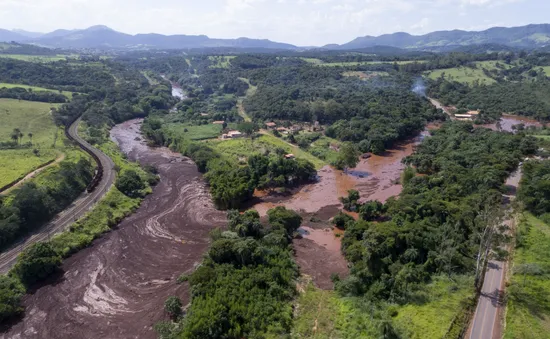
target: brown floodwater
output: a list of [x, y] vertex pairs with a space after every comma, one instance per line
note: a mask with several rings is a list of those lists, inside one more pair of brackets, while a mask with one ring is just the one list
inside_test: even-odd
[[[500, 130], [510, 132], [514, 131], [512, 127], [519, 124], [523, 124], [527, 127], [532, 126], [538, 127], [542, 127], [542, 124], [536, 120], [525, 117], [512, 115], [503, 115], [500, 120]], [[496, 131], [499, 130], [496, 122], [491, 124], [480, 125], [483, 127], [489, 128]]]
[[202, 256], [209, 246], [209, 233], [213, 228], [225, 225], [225, 213], [215, 209], [201, 175], [192, 161], [165, 148], [149, 148], [143, 142], [139, 131], [141, 120], [134, 120], [115, 126], [110, 133], [130, 159], [158, 167], [161, 180], [135, 213], [122, 221], [118, 227], [94, 242], [92, 246], [77, 253], [65, 261], [62, 266], [64, 273], [58, 280], [24, 297], [23, 303], [26, 310], [23, 320], [11, 327], [7, 332], [0, 334], [1, 338], [157, 338], [152, 327], [156, 322], [167, 319], [162, 307], [167, 296], [176, 295], [181, 297], [184, 305], [189, 302], [189, 292], [187, 284], [177, 285], [176, 280], [181, 273], [191, 271], [202, 262]]

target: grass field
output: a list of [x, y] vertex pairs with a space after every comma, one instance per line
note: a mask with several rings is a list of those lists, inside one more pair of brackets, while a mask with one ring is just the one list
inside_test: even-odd
[[485, 75], [481, 69], [474, 69], [466, 67], [456, 67], [458, 68], [441, 69], [435, 70], [427, 73], [428, 77], [434, 80], [438, 78], [443, 74], [445, 75], [446, 79], [464, 83], [473, 84], [477, 79], [482, 84], [491, 84], [496, 82], [495, 80]]
[[[33, 133], [32, 139], [33, 147], [29, 149], [16, 149], [0, 150], [0, 186], [3, 186], [17, 179], [40, 166], [42, 164], [55, 159], [59, 153], [64, 150], [63, 138], [63, 132], [57, 129], [52, 119], [50, 112], [51, 104], [16, 100], [12, 99], [0, 99], [0, 132], [0, 142], [12, 141], [10, 137], [14, 128], [19, 128], [23, 134], [21, 141], [24, 144], [31, 140], [27, 133]], [[58, 136], [58, 140], [56, 144], [56, 149], [51, 148], [56, 135]], [[33, 154], [33, 148], [39, 149], [39, 157]]]
[[508, 291], [508, 306], [506, 320], [505, 339], [541, 339], [549, 337], [550, 329], [550, 226], [531, 214], [525, 213], [520, 220], [516, 243], [516, 250], [513, 256], [512, 276]]
[[[292, 333], [292, 338], [313, 338], [317, 339], [342, 338], [380, 338], [379, 331], [371, 319], [371, 313], [378, 314], [379, 310], [374, 310], [372, 306], [358, 298], [342, 298], [334, 291], [323, 291], [309, 285], [296, 301], [296, 316]], [[456, 277], [457, 284], [444, 277], [437, 277], [434, 282], [426, 286], [423, 292], [427, 300], [423, 303], [402, 306], [396, 305], [388, 305], [394, 314], [392, 320], [393, 326], [398, 330], [402, 338], [443, 338], [449, 329], [454, 319], [461, 312], [460, 303], [473, 295], [473, 280], [465, 277]]]
[[461, 307], [462, 302], [474, 296], [474, 287], [473, 278], [464, 276], [457, 276], [453, 277], [456, 283], [444, 276], [440, 277], [435, 277], [434, 281], [426, 286], [422, 292], [428, 300], [424, 303], [416, 304], [411, 303], [397, 308], [398, 313], [394, 320], [395, 326], [408, 338], [414, 339], [435, 338], [443, 338], [449, 329], [455, 317], [463, 314]]
[[248, 84], [250, 86], [249, 87], [246, 92], [245, 96], [243, 99], [242, 97], [238, 99], [237, 107], [239, 114], [245, 121], [250, 122], [253, 120], [248, 116], [244, 107], [243, 102], [244, 99], [252, 96], [256, 93], [257, 89], [257, 86], [252, 85], [249, 80], [250, 79], [242, 78], [237, 78], [240, 80]]
[[[476, 65], [481, 69], [481, 68], [485, 68], [489, 70], [500, 69], [509, 69], [515, 66], [513, 65], [509, 65], [502, 61], [496, 61], [492, 60], [494, 61], [483, 61], [475, 62]], [[497, 65], [498, 63], [500, 66], [499, 68]]]
[[242, 138], [240, 139], [224, 140], [226, 141], [216, 140], [208, 141], [209, 144], [220, 153], [237, 161], [241, 158], [246, 158], [254, 154], [262, 154], [265, 150], [274, 151], [278, 148], [282, 148], [288, 153], [293, 153], [298, 158], [309, 160], [319, 169], [328, 164], [296, 146], [292, 146], [281, 140], [271, 135], [262, 135], [254, 140]]
[[[545, 66], [541, 67], [546, 75], [546, 76], [550, 76], [550, 66]], [[539, 67], [534, 68], [536, 69]]]
[[167, 132], [170, 135], [174, 137], [179, 137], [183, 138], [187, 140], [194, 140], [194, 141], [218, 138], [221, 134], [222, 130], [222, 126], [213, 124], [201, 125], [193, 125], [177, 123], [169, 123], [163, 126], [163, 127]]
[[229, 68], [231, 64], [231, 60], [235, 58], [235, 56], [208, 56], [208, 59], [212, 61], [215, 64], [208, 66], [211, 68]]
[[24, 61], [33, 62], [53, 62], [62, 60], [66, 60], [66, 58], [74, 58], [77, 56], [73, 55], [33, 55], [11, 54], [0, 54], [0, 58], [10, 58]]
[[0, 83], [0, 88], [19, 88], [30, 89], [35, 92], [46, 91], [51, 92], [60, 93], [64, 95], [69, 99], [72, 99], [73, 94], [72, 92], [55, 90], [56, 89], [50, 89], [41, 87], [31, 86], [20, 84]]

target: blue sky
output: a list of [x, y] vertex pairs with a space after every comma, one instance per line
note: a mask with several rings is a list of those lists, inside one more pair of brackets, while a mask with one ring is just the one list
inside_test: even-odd
[[126, 33], [205, 34], [211, 37], [232, 38], [244, 36], [252, 38], [263, 38], [305, 46], [347, 42], [358, 36], [373, 35], [403, 31], [415, 34], [421, 34], [437, 30], [456, 29], [481, 30], [494, 26], [517, 26], [532, 23], [550, 23], [550, 1], [546, 0], [38, 0], [0, 0], [0, 26], [7, 29], [20, 28], [28, 30], [45, 32], [60, 28], [70, 29], [102, 24]]

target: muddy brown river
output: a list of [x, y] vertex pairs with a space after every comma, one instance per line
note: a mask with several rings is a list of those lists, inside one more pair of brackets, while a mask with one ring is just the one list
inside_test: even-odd
[[12, 327], [8, 332], [1, 334], [1, 338], [157, 338], [151, 325], [166, 318], [163, 312], [163, 303], [170, 294], [180, 296], [185, 305], [189, 302], [187, 286], [175, 284], [179, 273], [191, 271], [200, 263], [209, 243], [209, 231], [225, 224], [225, 213], [215, 210], [202, 177], [190, 160], [165, 148], [156, 149], [148, 148], [140, 139], [140, 121], [134, 120], [118, 125], [112, 130], [111, 135], [130, 159], [156, 166], [160, 172], [161, 180], [135, 213], [126, 219], [113, 231], [105, 235], [90, 247], [79, 252], [63, 263], [64, 275], [57, 281], [41, 288], [24, 298], [26, 313], [24, 319]]

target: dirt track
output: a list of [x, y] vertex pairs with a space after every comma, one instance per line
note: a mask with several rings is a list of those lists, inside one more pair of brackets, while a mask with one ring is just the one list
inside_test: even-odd
[[200, 262], [209, 242], [209, 231], [224, 224], [225, 214], [214, 209], [202, 178], [191, 161], [166, 149], [150, 149], [139, 141], [139, 127], [135, 121], [129, 121], [114, 128], [111, 133], [131, 159], [136, 159], [143, 163], [157, 166], [160, 172], [161, 180], [136, 213], [122, 222], [118, 228], [95, 242], [93, 246], [78, 253], [66, 261], [63, 266], [65, 272], [62, 278], [52, 285], [48, 285], [25, 297], [26, 317], [0, 338], [156, 338], [152, 325], [165, 317], [163, 313], [163, 304], [167, 296], [176, 295], [182, 297], [184, 305], [189, 302], [187, 287], [175, 284], [175, 280], [181, 272], [191, 271]]

